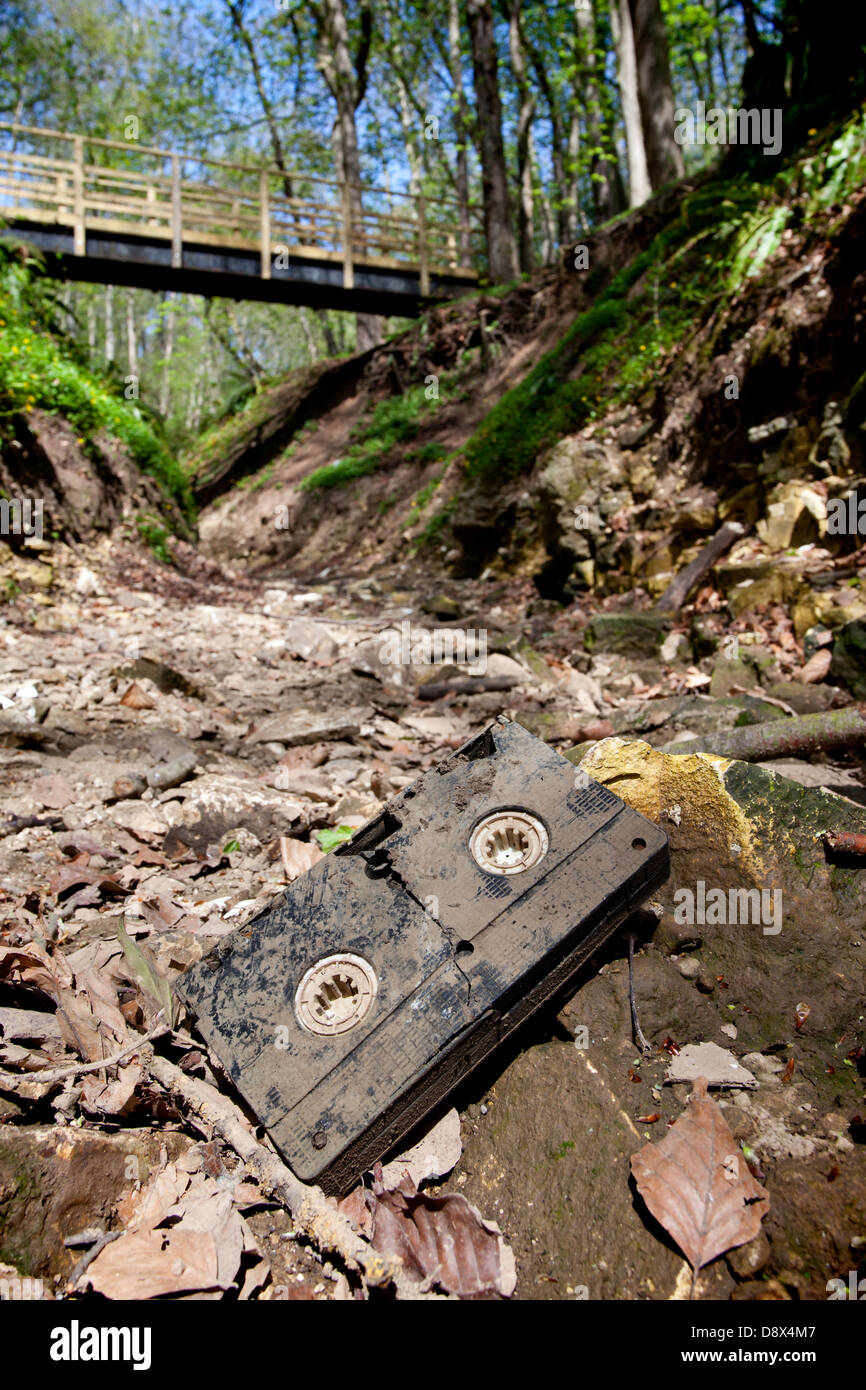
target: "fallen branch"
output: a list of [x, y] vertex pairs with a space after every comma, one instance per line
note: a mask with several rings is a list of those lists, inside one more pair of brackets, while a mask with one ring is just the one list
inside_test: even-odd
[[88, 1267], [105, 1246], [117, 1239], [125, 1233], [123, 1229], [110, 1232], [101, 1232], [94, 1242], [90, 1250], [81, 1257], [72, 1270], [67, 1281], [67, 1288], [73, 1290]]
[[515, 678], [506, 676], [496, 677], [457, 678], [428, 683], [417, 688], [416, 693], [417, 698], [423, 700], [434, 700], [450, 693], [467, 694], [510, 690], [518, 683]]
[[678, 612], [691, 592], [709, 571], [717, 560], [744, 534], [745, 528], [738, 522], [725, 522], [695, 559], [681, 570], [659, 599], [656, 610], [660, 612]]
[[392, 1285], [399, 1298], [407, 1300], [434, 1299], [442, 1297], [427, 1291], [422, 1283], [408, 1277], [400, 1257], [375, 1251], [354, 1229], [348, 1219], [333, 1206], [318, 1187], [303, 1183], [268, 1149], [251, 1134], [239, 1109], [212, 1086], [186, 1074], [167, 1059], [155, 1057], [149, 1064], [150, 1073], [169, 1091], [182, 1098], [209, 1138], [211, 1131], [220, 1135], [255, 1174], [262, 1189], [288, 1209], [298, 1232], [308, 1237], [320, 1249], [338, 1253], [350, 1268], [361, 1272], [367, 1286], [381, 1288]]
[[164, 1010], [160, 1010], [150, 1030], [136, 1039], [136, 1041], [118, 1052], [107, 1057], [88, 1062], [81, 1062], [57, 1069], [15, 1073], [0, 1069], [0, 1080], [12, 1082], [35, 1081], [41, 1084], [50, 1084], [69, 1079], [78, 1075], [102, 1070], [115, 1065], [129, 1056], [140, 1050], [143, 1045], [171, 1031], [168, 1026], [161, 1022]]
[[629, 932], [627, 936], [629, 951], [628, 961], [629, 975], [629, 998], [634, 1040], [644, 1054], [650, 1053], [652, 1048], [641, 1029], [638, 1016], [634, 984], [634, 946], [637, 939], [637, 933]]
[[866, 835], [855, 832], [835, 832], [827, 830], [821, 833], [828, 850], [834, 853], [852, 855], [866, 858]]
[[787, 756], [801, 756], [821, 752], [831, 752], [866, 744], [866, 711], [859, 705], [844, 709], [779, 720], [707, 734], [694, 739], [665, 744], [660, 751], [670, 754], [689, 754], [697, 752], [709, 752], [727, 758], [748, 761], [762, 761]]
[[0, 837], [6, 837], [23, 829], [44, 826], [54, 827], [63, 823], [63, 816], [51, 816], [43, 817], [32, 815], [17, 816], [13, 815], [0, 825]]

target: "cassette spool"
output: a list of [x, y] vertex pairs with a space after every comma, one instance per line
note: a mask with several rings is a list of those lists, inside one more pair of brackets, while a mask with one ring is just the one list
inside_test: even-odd
[[295, 1174], [339, 1195], [403, 1138], [527, 1017], [563, 987], [631, 911], [669, 876], [669, 849], [666, 834], [516, 723], [502, 718], [402, 791], [350, 839], [288, 887], [273, 904], [227, 937], [177, 982], [177, 992], [196, 1018], [199, 1029]]

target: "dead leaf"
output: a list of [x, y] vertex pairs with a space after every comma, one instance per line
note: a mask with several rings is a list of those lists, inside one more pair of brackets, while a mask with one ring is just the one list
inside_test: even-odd
[[120, 704], [130, 709], [139, 710], [157, 707], [156, 703], [136, 682], [132, 682], [120, 699]]
[[396, 1188], [407, 1174], [417, 1188], [423, 1181], [444, 1176], [452, 1170], [460, 1159], [462, 1148], [460, 1121], [458, 1111], [452, 1108], [419, 1142], [382, 1168], [382, 1182], [385, 1189]]
[[117, 1080], [104, 1082], [92, 1073], [82, 1077], [82, 1103], [87, 1112], [108, 1115], [118, 1115], [127, 1114], [131, 1108], [131, 1102], [137, 1085], [142, 1078], [142, 1068], [134, 1062], [118, 1068]]
[[325, 855], [315, 843], [307, 843], [285, 837], [280, 837], [280, 853], [283, 868], [287, 881], [291, 882], [302, 874], [306, 872]]
[[756, 1237], [769, 1205], [769, 1194], [754, 1178], [716, 1103], [708, 1098], [706, 1078], [697, 1079], [687, 1109], [657, 1144], [648, 1144], [631, 1157], [631, 1168], [638, 1190], [648, 1208], [685, 1254], [695, 1272], [724, 1252]]
[[[381, 1252], [400, 1255], [409, 1277], [429, 1281], [444, 1291], [465, 1298], [489, 1295], [511, 1296], [516, 1280], [513, 1255], [494, 1223], [484, 1221], [476, 1209], [458, 1194], [432, 1195], [414, 1190], [410, 1179], [398, 1189], [386, 1192], [378, 1183], [371, 1192], [358, 1189], [338, 1205], [343, 1212], [362, 1229], [367, 1225], [372, 1246]], [[369, 1221], [363, 1219], [362, 1208], [368, 1213]]]
[[149, 1299], [174, 1294], [220, 1292], [232, 1287], [239, 1270], [243, 1253], [250, 1244], [242, 1216], [234, 1209], [232, 1191], [221, 1187], [203, 1172], [191, 1177], [170, 1163], [143, 1188], [131, 1210], [129, 1204], [118, 1213], [130, 1223], [123, 1235], [99, 1253], [87, 1272], [87, 1279], [97, 1292], [114, 1299]]
[[822, 681], [828, 674], [832, 659], [832, 652], [829, 648], [825, 647], [815, 651], [809, 660], [795, 676], [796, 680], [804, 684]]

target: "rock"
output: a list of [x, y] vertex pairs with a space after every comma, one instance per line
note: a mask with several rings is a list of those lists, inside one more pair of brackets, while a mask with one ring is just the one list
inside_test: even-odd
[[326, 712], [307, 710], [298, 710], [274, 715], [257, 725], [246, 738], [249, 744], [277, 742], [289, 747], [331, 740], [357, 737], [362, 723], [369, 717], [371, 711], [367, 707]]
[[712, 1042], [704, 1042], [699, 1044], [689, 1044], [681, 1048], [679, 1054], [672, 1059], [665, 1079], [667, 1083], [693, 1082], [700, 1077], [705, 1077], [710, 1087], [717, 1088], [735, 1087], [752, 1089], [758, 1085], [753, 1074], [727, 1050]]
[[339, 654], [339, 647], [323, 624], [299, 617], [288, 623], [284, 631], [285, 651], [304, 660], [329, 662]]
[[845, 797], [862, 805], [866, 803], [866, 788], [853, 771], [826, 764], [814, 764], [796, 759], [779, 759], [755, 764], [768, 772], [777, 774], [806, 787], [816, 788], [825, 788], [837, 795]]
[[837, 1055], [832, 1042], [845, 1029], [857, 1030], [862, 1006], [862, 922], [866, 912], [866, 881], [860, 871], [827, 862], [820, 837], [822, 830], [839, 826], [866, 834], [866, 810], [835, 798], [825, 791], [806, 788], [759, 767], [706, 754], [663, 755], [645, 743], [612, 738], [598, 743], [585, 755], [580, 768], [667, 830], [671, 845], [673, 872], [658, 898], [683, 931], [699, 933], [706, 982], [733, 1007], [725, 1021], [736, 1023], [743, 1049], [757, 1052], [793, 1035], [795, 1003], [803, 999], [811, 1005], [810, 1022], [798, 1037], [798, 1047], [821, 1098], [832, 1108]]
[[822, 495], [806, 482], [793, 480], [776, 485], [770, 493], [766, 518], [757, 522], [757, 531], [760, 539], [773, 550], [783, 550], [821, 541], [826, 532], [827, 522], [826, 504]]
[[165, 663], [146, 657], [136, 659], [125, 665], [114, 668], [110, 674], [135, 680], [150, 680], [164, 695], [177, 692], [190, 698], [204, 699], [205, 695], [195, 682]]
[[59, 773], [55, 773], [37, 779], [32, 785], [30, 791], [32, 796], [41, 806], [56, 809], [63, 809], [75, 800], [75, 792], [71, 784], [66, 777]]
[[629, 656], [649, 658], [656, 655], [658, 647], [671, 626], [670, 620], [650, 613], [621, 612], [597, 614], [591, 619], [584, 633], [584, 645], [588, 651], [613, 652]]
[[[602, 737], [613, 727], [609, 724], [596, 720], [590, 722], [587, 716], [573, 714], [564, 710], [518, 712], [515, 720], [535, 736], [549, 743], [570, 743], [587, 738]], [[598, 731], [593, 733], [592, 724], [598, 725]]]
[[678, 972], [686, 979], [693, 980], [697, 979], [701, 972], [701, 966], [699, 961], [693, 957], [683, 957], [677, 960], [676, 965]]
[[771, 1279], [760, 1281], [751, 1281], [738, 1285], [730, 1295], [731, 1299], [735, 1301], [790, 1301], [790, 1295], [779, 1281]]
[[832, 650], [832, 656], [829, 675], [832, 679], [844, 683], [858, 701], [866, 698], [866, 620], [858, 618], [843, 625], [836, 632]]
[[421, 607], [423, 612], [434, 616], [444, 621], [452, 620], [460, 618], [461, 609], [459, 603], [449, 596], [440, 594], [429, 597], [422, 602]]
[[759, 685], [757, 674], [753, 665], [742, 658], [734, 658], [719, 654], [713, 664], [709, 693], [714, 698], [720, 698], [731, 694], [733, 687], [745, 687], [757, 689]]
[[76, 577], [75, 584], [76, 591], [83, 597], [91, 596], [99, 591], [100, 585], [99, 580], [95, 573], [85, 565], [79, 571]]
[[206, 773], [189, 784], [181, 811], [173, 816], [172, 824], [165, 841], [166, 854], [178, 852], [183, 844], [201, 853], [214, 844], [221, 849], [236, 830], [248, 829], [262, 845], [284, 836], [289, 828], [301, 819], [303, 812], [301, 806], [280, 790], [270, 788], [244, 777]]
[[729, 1251], [726, 1257], [729, 1267], [738, 1278], [746, 1280], [761, 1272], [769, 1261], [771, 1252], [769, 1242], [762, 1231], [756, 1237], [745, 1244]]
[[156, 814], [150, 806], [136, 800], [117, 802], [112, 811], [112, 819], [114, 823], [144, 841], [152, 841], [165, 835], [168, 826], [166, 820], [161, 816]]
[[659, 648], [659, 658], [662, 663], [669, 665], [679, 662], [689, 664], [694, 659], [686, 634], [678, 632], [669, 632]]
[[598, 714], [603, 709], [604, 699], [601, 687], [598, 681], [586, 673], [568, 667], [561, 679], [561, 684], [570, 698], [575, 702], [579, 710], [589, 714]]
[[176, 787], [188, 779], [193, 773], [197, 764], [197, 754], [192, 753], [185, 753], [167, 762], [157, 765], [149, 770], [146, 775], [147, 785], [157, 791], [163, 791]]
[[[129, 1130], [111, 1135], [69, 1126], [5, 1126], [0, 1129], [0, 1246], [5, 1260], [10, 1260], [22, 1273], [33, 1276], [68, 1275], [82, 1251], [64, 1248], [63, 1241], [93, 1224], [107, 1230], [112, 1223], [115, 1205], [137, 1184], [145, 1185], [151, 1173], [159, 1168], [161, 1148], [174, 1160], [189, 1148], [191, 1140], [171, 1130]], [[29, 1200], [6, 1201], [10, 1193], [32, 1194]]]

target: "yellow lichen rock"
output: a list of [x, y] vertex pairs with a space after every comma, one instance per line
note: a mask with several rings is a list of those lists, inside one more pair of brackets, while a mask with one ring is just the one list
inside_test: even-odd
[[628, 804], [667, 830], [676, 844], [693, 852], [704, 851], [721, 864], [735, 864], [743, 877], [763, 878], [764, 865], [752, 822], [725, 786], [725, 774], [732, 761], [707, 753], [671, 755], [660, 752], [644, 742], [613, 737], [598, 742], [581, 761], [581, 770], [607, 787]]

